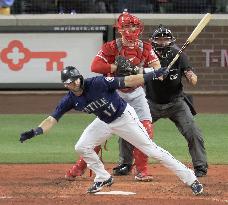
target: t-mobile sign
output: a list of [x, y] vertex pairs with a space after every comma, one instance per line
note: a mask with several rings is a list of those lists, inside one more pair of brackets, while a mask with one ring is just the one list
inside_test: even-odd
[[218, 56], [213, 56], [214, 52], [214, 50], [212, 49], [203, 49], [202, 52], [205, 53], [206, 59], [206, 67], [210, 67], [211, 63], [219, 63], [221, 67], [227, 67], [228, 65], [228, 50], [224, 49], [221, 49], [220, 51], [220, 55]]

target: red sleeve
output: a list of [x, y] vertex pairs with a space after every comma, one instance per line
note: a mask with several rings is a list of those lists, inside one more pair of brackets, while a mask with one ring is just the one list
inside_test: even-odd
[[115, 60], [115, 56], [117, 55], [118, 51], [116, 47], [115, 41], [111, 41], [104, 44], [101, 49], [97, 54], [93, 61], [92, 62], [91, 67], [91, 71], [97, 73], [103, 74], [106, 75], [109, 73], [111, 73], [111, 64], [113, 64]]
[[145, 50], [144, 55], [146, 56], [146, 60], [145, 64], [147, 64], [147, 65], [151, 63], [159, 60], [153, 49], [152, 45], [150, 43], [146, 42], [144, 42], [144, 52]]
[[91, 71], [96, 73], [105, 74], [111, 73], [111, 64], [107, 63], [102, 59], [100, 57], [96, 56], [93, 61], [91, 67]]

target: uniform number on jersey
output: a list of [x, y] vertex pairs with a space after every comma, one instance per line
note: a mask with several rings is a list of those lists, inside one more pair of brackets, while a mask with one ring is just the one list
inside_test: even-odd
[[114, 81], [114, 77], [105, 77], [105, 80], [109, 82], [110, 82]]
[[107, 107], [107, 109], [103, 111], [104, 113], [110, 117], [111, 116], [116, 112], [116, 108], [114, 107], [112, 103]]

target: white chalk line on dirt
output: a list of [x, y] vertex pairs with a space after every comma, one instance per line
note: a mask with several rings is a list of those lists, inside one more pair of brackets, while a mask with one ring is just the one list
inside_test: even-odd
[[16, 197], [4, 196], [0, 196], [0, 199], [11, 199]]
[[137, 194], [133, 192], [119, 191], [110, 191], [106, 192], [98, 192], [94, 194], [96, 195], [133, 195]]

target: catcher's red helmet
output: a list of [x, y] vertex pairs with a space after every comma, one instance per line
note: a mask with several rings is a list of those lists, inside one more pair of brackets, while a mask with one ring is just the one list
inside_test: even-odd
[[138, 18], [137, 17], [132, 15], [125, 11], [119, 16], [115, 25], [115, 26], [121, 34], [126, 40], [130, 42], [134, 42], [138, 40], [140, 35], [143, 31], [144, 26], [143, 25], [142, 21]]

